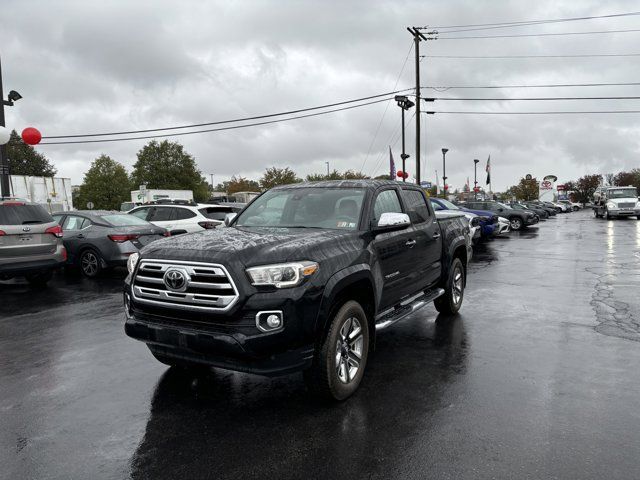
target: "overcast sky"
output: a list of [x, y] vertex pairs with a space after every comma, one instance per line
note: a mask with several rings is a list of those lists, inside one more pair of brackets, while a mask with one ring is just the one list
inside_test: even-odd
[[[19, 130], [35, 125], [45, 136], [143, 129], [213, 121], [297, 109], [392, 91], [399, 77], [398, 90], [415, 86], [413, 50], [399, 78], [412, 42], [406, 26], [470, 24], [611, 14], [640, 10], [640, 2], [624, 1], [371, 1], [112, 1], [107, 2], [4, 0], [0, 45], [5, 92], [15, 88], [25, 97], [6, 111], [7, 126]], [[506, 188], [528, 173], [539, 177], [555, 173], [561, 182], [589, 173], [606, 173], [639, 166], [639, 114], [611, 115], [456, 115], [442, 113], [423, 117], [423, 179], [432, 180], [442, 167], [441, 147], [447, 147], [447, 174], [454, 188], [473, 180], [473, 158], [481, 159], [479, 176], [484, 183], [484, 163], [491, 154], [494, 191]], [[399, 162], [400, 111], [393, 101], [318, 117], [244, 129], [176, 137], [195, 158], [206, 179], [213, 172], [215, 184], [236, 174], [256, 178], [268, 166], [291, 167], [300, 175], [326, 171], [325, 161], [338, 170], [355, 169], [374, 176], [388, 172], [388, 144]], [[640, 81], [640, 57], [595, 58], [461, 59], [427, 58], [421, 63], [422, 86], [495, 85]], [[423, 55], [531, 55], [640, 53], [640, 32], [615, 34], [431, 41], [420, 44]], [[104, 152], [131, 169], [144, 140], [126, 142], [38, 147], [56, 166], [60, 174], [78, 184], [93, 159]], [[640, 109], [640, 101], [439, 101], [428, 108], [436, 110], [521, 111]], [[599, 96], [639, 95], [640, 86], [623, 87], [423, 91], [423, 96], [464, 97]], [[612, 30], [640, 28], [640, 16], [461, 33], [455, 35], [492, 35]], [[407, 151], [411, 156], [408, 172], [415, 173], [414, 122], [407, 129]]]

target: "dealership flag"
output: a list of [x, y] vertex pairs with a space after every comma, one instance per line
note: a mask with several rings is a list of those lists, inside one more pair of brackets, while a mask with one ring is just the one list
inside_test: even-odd
[[389, 145], [390, 163], [390, 180], [394, 180], [396, 176], [396, 169], [395, 164], [390, 146]]
[[487, 175], [486, 184], [489, 185], [491, 184], [491, 174], [490, 159], [490, 155], [489, 155], [486, 166], [485, 171], [486, 169]]

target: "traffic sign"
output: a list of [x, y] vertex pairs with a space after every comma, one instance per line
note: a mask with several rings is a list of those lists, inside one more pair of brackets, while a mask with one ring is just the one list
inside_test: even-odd
[[86, 204], [87, 209], [92, 210], [94, 207], [94, 203], [90, 201]]

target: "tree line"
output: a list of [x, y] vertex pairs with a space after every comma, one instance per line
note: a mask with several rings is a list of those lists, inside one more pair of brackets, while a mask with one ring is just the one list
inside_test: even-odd
[[[158, 142], [154, 140], [146, 144], [137, 154], [137, 160], [129, 174], [125, 166], [108, 155], [102, 154], [93, 161], [84, 176], [83, 181], [78, 191], [74, 192], [73, 205], [79, 209], [84, 209], [89, 202], [93, 203], [95, 209], [118, 210], [122, 202], [130, 201], [130, 192], [139, 188], [144, 183], [148, 189], [193, 190], [195, 200], [201, 202], [208, 201], [214, 191], [230, 195], [243, 191], [262, 191], [280, 185], [302, 182], [303, 180], [289, 167], [282, 168], [274, 167], [267, 168], [261, 177], [255, 180], [236, 175], [215, 186], [209, 184], [198, 167], [194, 157], [188, 153], [180, 143], [166, 140]], [[23, 142], [15, 129], [8, 144], [9, 167], [12, 175], [53, 176], [58, 172], [45, 156]], [[349, 170], [342, 172], [335, 170], [326, 174], [310, 174], [303, 179], [308, 181], [355, 179], [370, 178], [360, 172]]]
[[[635, 186], [640, 192], [640, 168], [635, 168], [629, 171], [622, 171], [616, 174], [607, 174], [603, 176], [597, 174], [585, 175], [574, 181], [569, 181], [564, 184], [566, 189], [570, 194], [573, 201], [581, 203], [587, 203], [591, 201], [595, 191], [600, 185], [603, 179], [606, 184], [616, 186]], [[519, 200], [533, 200], [538, 198], [538, 191], [539, 181], [534, 177], [529, 179], [522, 177], [517, 185], [509, 187], [503, 195], [507, 198], [515, 198]]]

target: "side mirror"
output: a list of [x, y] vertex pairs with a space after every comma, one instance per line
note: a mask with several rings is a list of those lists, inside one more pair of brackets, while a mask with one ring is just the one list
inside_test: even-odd
[[408, 215], [403, 213], [384, 212], [378, 221], [377, 225], [374, 226], [373, 231], [389, 231], [402, 229], [407, 228], [410, 224], [410, 219]]
[[233, 220], [237, 215], [237, 213], [227, 213], [224, 220], [224, 224], [228, 227]]

